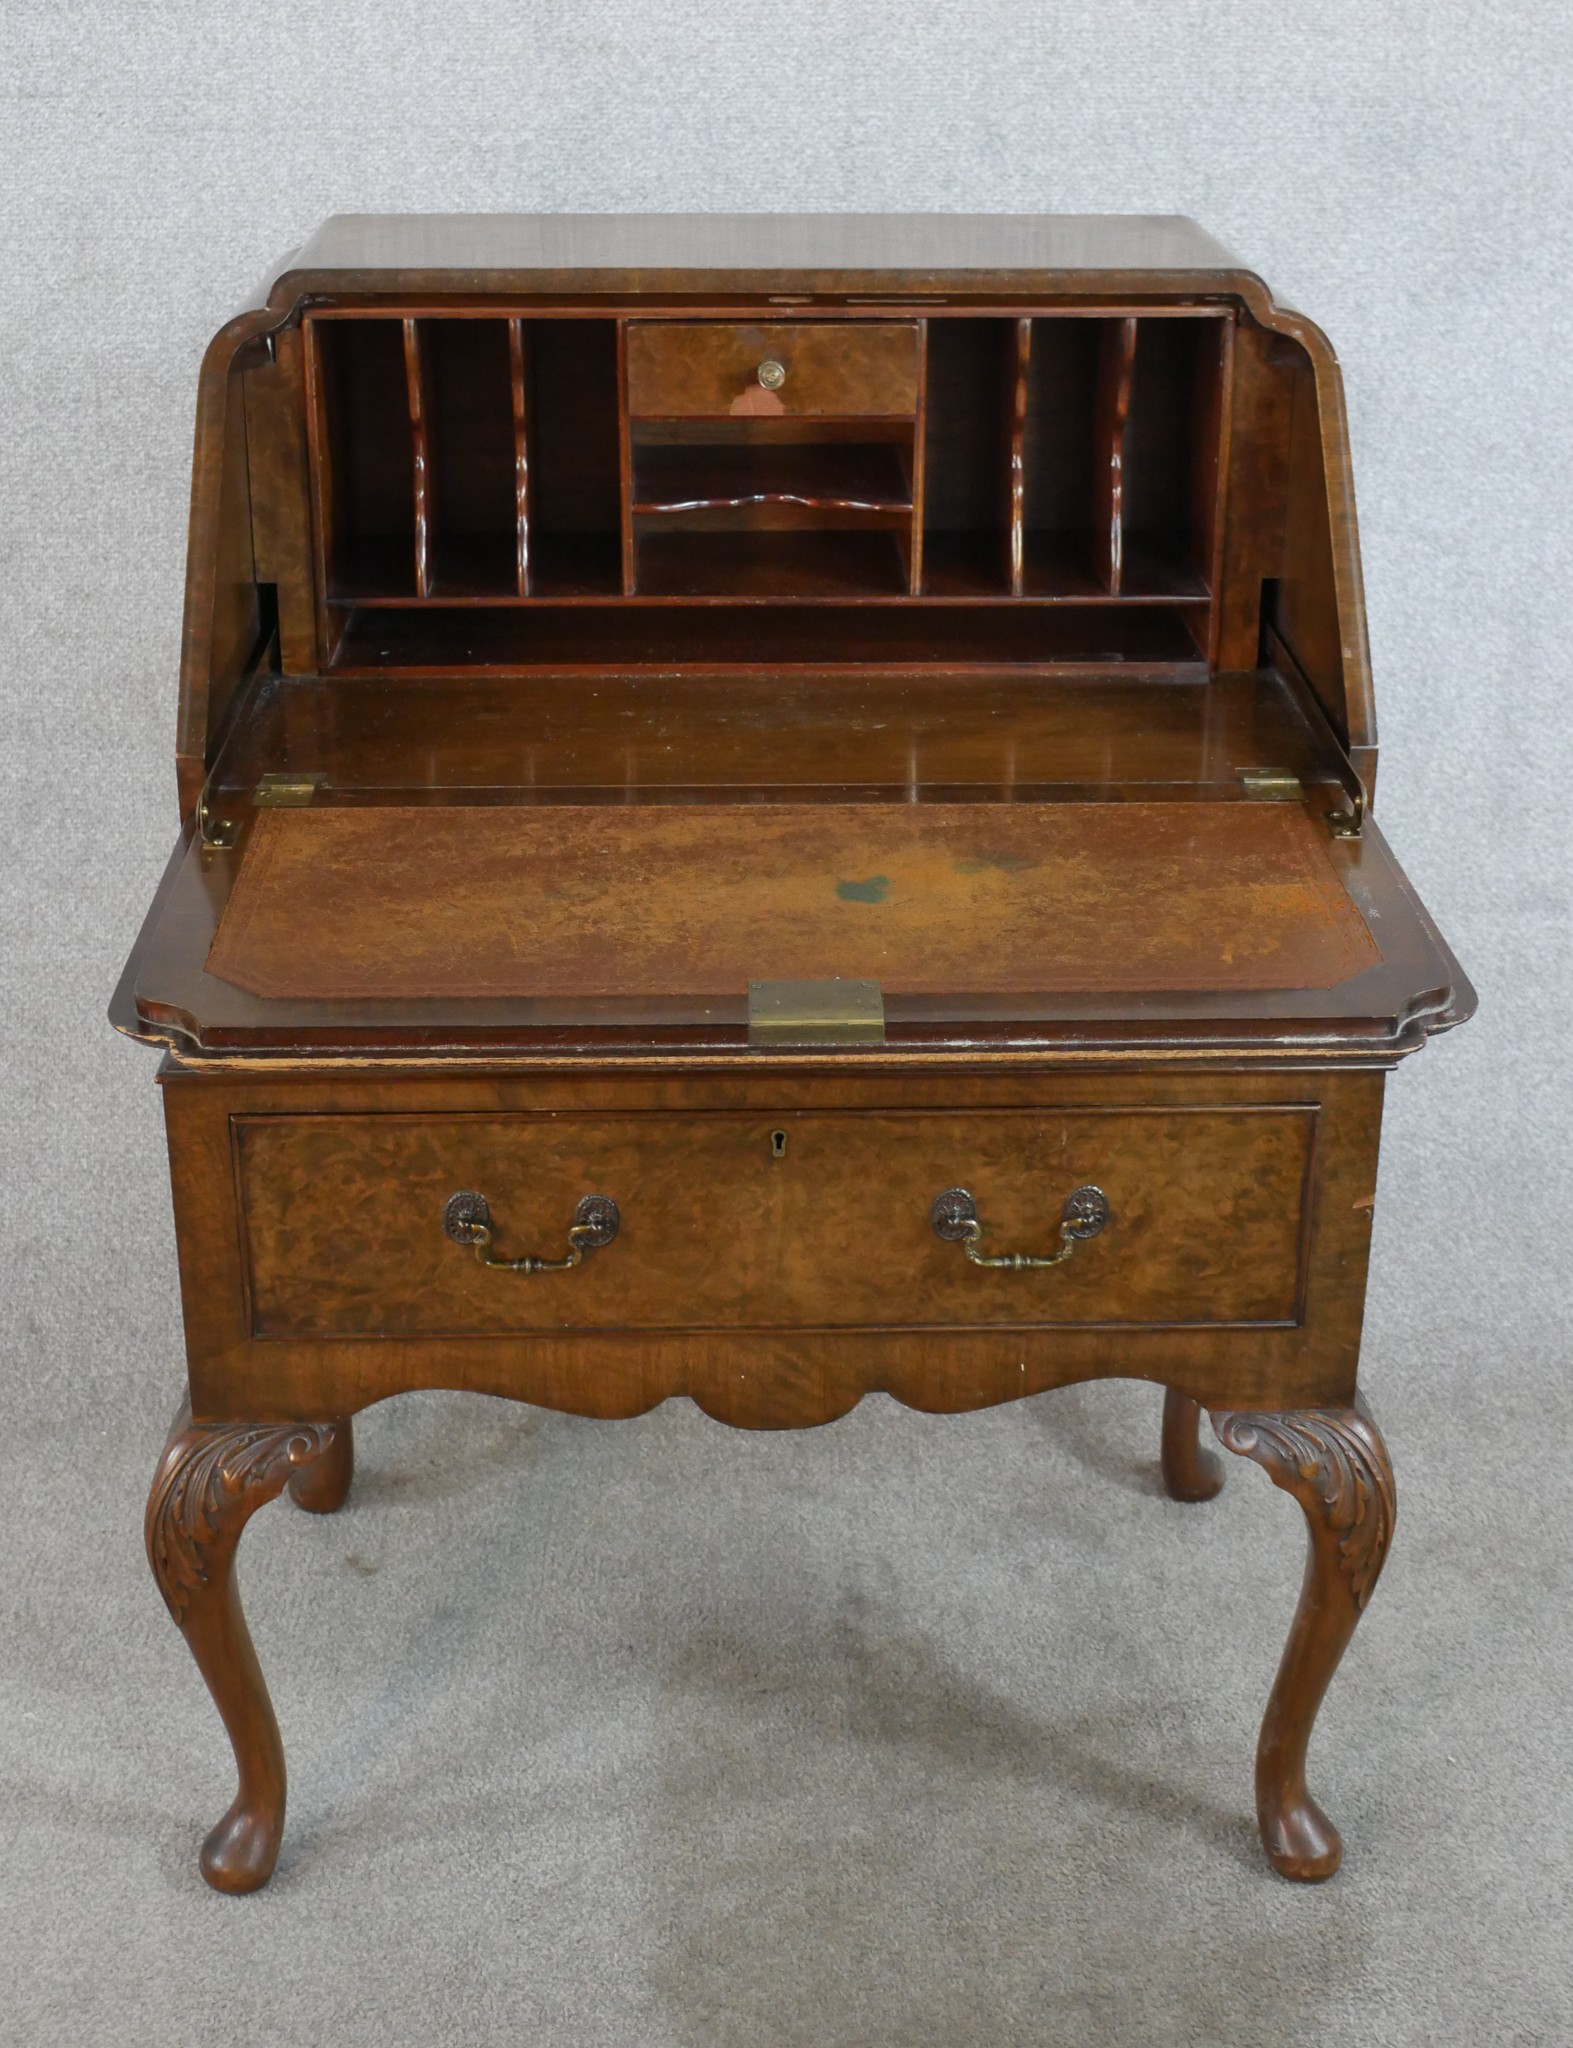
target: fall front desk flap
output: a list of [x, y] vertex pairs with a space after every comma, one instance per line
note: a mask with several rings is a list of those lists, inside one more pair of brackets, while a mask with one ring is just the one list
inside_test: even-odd
[[1297, 804], [1126, 803], [1084, 804], [319, 807], [261, 812], [206, 960], [207, 973], [261, 998], [317, 999], [739, 997], [757, 977], [874, 979], [888, 995], [1329, 989], [1379, 963], [1382, 956], [1332, 864], [1326, 831]]

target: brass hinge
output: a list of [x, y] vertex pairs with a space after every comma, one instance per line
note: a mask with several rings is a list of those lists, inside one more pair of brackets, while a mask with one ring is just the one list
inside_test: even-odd
[[295, 774], [274, 771], [263, 775], [252, 794], [255, 808], [298, 807], [310, 805], [325, 779], [321, 773]]
[[1248, 798], [1259, 801], [1295, 802], [1303, 800], [1304, 790], [1299, 777], [1287, 770], [1275, 768], [1241, 769], [1239, 778]]
[[235, 846], [239, 830], [238, 821], [227, 817], [215, 817], [211, 808], [206, 785], [198, 804], [198, 835], [201, 846], [226, 851]]
[[[1289, 771], [1280, 769], [1249, 769], [1240, 771], [1240, 780], [1248, 798], [1257, 801], [1283, 802], [1302, 801], [1306, 793], [1301, 780]], [[1361, 816], [1356, 808], [1326, 810], [1322, 814], [1331, 836], [1336, 839], [1359, 839], [1361, 832]]]
[[762, 1046], [883, 1044], [885, 1035], [882, 993], [878, 981], [857, 979], [750, 981], [748, 1000], [749, 1044]]

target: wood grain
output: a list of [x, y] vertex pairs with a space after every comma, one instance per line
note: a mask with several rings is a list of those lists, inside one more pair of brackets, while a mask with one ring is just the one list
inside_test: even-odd
[[[1346, 1403], [1354, 1390], [1384, 1077], [1378, 1072], [1188, 1075], [1152, 1068], [1127, 1075], [972, 1069], [952, 1055], [886, 1074], [859, 1064], [776, 1057], [756, 1070], [627, 1071], [615, 1059], [575, 1072], [465, 1074], [448, 1062], [402, 1071], [379, 1064], [343, 1071], [297, 1063], [294, 1071], [166, 1069], [163, 1073], [193, 1404], [198, 1417], [335, 1420], [399, 1391], [439, 1385], [498, 1394], [589, 1416], [629, 1416], [681, 1394], [736, 1426], [782, 1428], [828, 1422], [875, 1390], [932, 1413], [982, 1407], [1090, 1377], [1140, 1376], [1229, 1410]], [[1269, 1324], [1079, 1323], [690, 1331], [607, 1329], [419, 1335], [259, 1336], [246, 1262], [251, 1226], [242, 1204], [242, 1130], [258, 1119], [362, 1121], [387, 1134], [409, 1118], [457, 1139], [456, 1123], [544, 1128], [549, 1119], [596, 1118], [638, 1147], [646, 1119], [747, 1118], [773, 1168], [792, 1161], [775, 1159], [768, 1135], [791, 1119], [879, 1114], [899, 1129], [916, 1112], [957, 1118], [983, 1111], [1006, 1132], [1028, 1127], [1027, 1110], [1046, 1131], [1093, 1134], [1089, 1112], [1116, 1119], [1195, 1114], [1196, 1128], [1217, 1129], [1243, 1113], [1283, 1130], [1314, 1116], [1317, 1134], [1302, 1198], [1301, 1288], [1293, 1321]], [[528, 1225], [554, 1238], [566, 1222], [553, 1201], [526, 1213], [516, 1189], [496, 1200], [505, 1243], [517, 1251], [545, 1249], [523, 1238]], [[733, 1258], [748, 1211], [711, 1189], [716, 1224], [705, 1261], [718, 1269]], [[470, 1254], [440, 1238], [440, 1208], [453, 1191], [437, 1178], [418, 1222], [426, 1244], [482, 1277]], [[864, 1201], [859, 1242], [886, 1225], [882, 1204]], [[1016, 1218], [1026, 1227], [1036, 1212], [1030, 1198]], [[589, 1187], [564, 1184], [570, 1206]]]
[[432, 594], [431, 555], [432, 530], [431, 479], [431, 435], [426, 368], [419, 321], [407, 318], [402, 324], [408, 407], [413, 455], [413, 505], [415, 594], [424, 598]]
[[275, 337], [275, 360], [244, 372], [247, 473], [251, 504], [254, 575], [259, 585], [271, 584], [276, 591], [280, 665], [285, 674], [312, 674], [319, 668], [306, 448], [303, 350], [300, 331], [293, 328]]
[[1338, 1832], [1306, 1787], [1306, 1761], [1310, 1737], [1322, 1699], [1380, 1576], [1395, 1528], [1397, 1504], [1392, 1468], [1383, 1438], [1363, 1400], [1350, 1407], [1271, 1414], [1213, 1412], [1218, 1435], [1226, 1447], [1261, 1464], [1275, 1483], [1298, 1501], [1305, 1514], [1309, 1541], [1300, 1600], [1263, 1722], [1257, 1753], [1256, 1786], [1260, 1834], [1271, 1862], [1283, 1876], [1303, 1883], [1324, 1880], [1339, 1868], [1343, 1846]]
[[1192, 1503], [1202, 1503], [1214, 1498], [1222, 1486], [1222, 1471], [1218, 1460], [1202, 1446], [1199, 1435], [1202, 1410], [1196, 1402], [1171, 1388], [1165, 1390], [1161, 1434], [1161, 1469], [1165, 1490], [1172, 1499]]
[[1005, 500], [1006, 570], [1009, 595], [1020, 598], [1024, 592], [1026, 490], [1026, 441], [1033, 321], [1023, 317], [1012, 324], [1008, 409], [1005, 425], [1006, 477]]
[[510, 396], [514, 435], [514, 477], [516, 532], [516, 586], [519, 597], [529, 597], [532, 591], [530, 544], [531, 503], [528, 407], [528, 366], [524, 322], [516, 319], [509, 321]]
[[251, 1514], [324, 1458], [342, 1462], [338, 1424], [244, 1424], [193, 1421], [187, 1408], [177, 1417], [150, 1491], [145, 1520], [145, 1546], [157, 1583], [214, 1699], [233, 1747], [239, 1781], [234, 1801], [203, 1843], [200, 1860], [203, 1877], [218, 1891], [243, 1894], [268, 1883], [282, 1839], [286, 1796], [285, 1761], [278, 1727], [242, 1611], [235, 1576], [235, 1550]]
[[306, 292], [450, 290], [457, 273], [473, 291], [616, 291], [647, 296], [699, 290], [715, 298], [734, 292], [996, 293], [1024, 288], [1137, 287], [1157, 270], [1196, 294], [1257, 281], [1223, 245], [1191, 220], [1174, 215], [754, 214], [340, 215], [327, 220], [276, 275], [269, 301], [289, 305]]
[[527, 678], [407, 679], [395, 690], [376, 678], [268, 679], [248, 697], [215, 781], [216, 791], [239, 799], [273, 767], [319, 776], [340, 801], [431, 789], [457, 804], [487, 790], [519, 801], [586, 801], [593, 790], [616, 802], [774, 790], [846, 803], [862, 790], [884, 790], [895, 802], [932, 802], [948, 791], [1017, 801], [1048, 797], [1233, 800], [1244, 768], [1275, 764], [1311, 785], [1331, 779], [1339, 757], [1285, 678], [1266, 671], [1189, 684], [1080, 674], [1061, 680], [999, 668], [972, 671], [962, 685], [951, 675], [760, 667], [750, 674], [714, 677], [608, 672], [589, 680], [549, 671]]
[[721, 417], [738, 412], [741, 402], [760, 389], [757, 373], [762, 360], [778, 361], [787, 373], [770, 410], [790, 416], [912, 416], [917, 410], [920, 374], [920, 329], [917, 323], [732, 324], [713, 320], [687, 323], [632, 321], [627, 325], [629, 411], [634, 418]]
[[1094, 433], [1093, 526], [1095, 558], [1100, 576], [1111, 595], [1120, 596], [1123, 586], [1126, 515], [1126, 449], [1138, 331], [1137, 320], [1128, 318], [1107, 324], [1101, 335]]
[[[235, 1130], [255, 1335], [260, 1337], [420, 1336], [557, 1330], [1292, 1323], [1299, 1314], [1305, 1193], [1315, 1119], [1304, 1111], [1252, 1112], [1065, 1112], [644, 1116], [632, 1122], [556, 1115], [507, 1119], [321, 1116], [244, 1120]], [[988, 1250], [1053, 1251], [1065, 1198], [1087, 1182], [1105, 1191], [1112, 1221], [1059, 1269], [1015, 1272], [981, 1270], [931, 1231], [929, 1205], [943, 1189], [962, 1184], [975, 1196]], [[494, 1215], [499, 1257], [561, 1256], [577, 1201], [588, 1192], [611, 1195], [623, 1217], [618, 1238], [570, 1271], [527, 1277], [492, 1271], [442, 1234], [443, 1205], [461, 1188], [484, 1193]]]

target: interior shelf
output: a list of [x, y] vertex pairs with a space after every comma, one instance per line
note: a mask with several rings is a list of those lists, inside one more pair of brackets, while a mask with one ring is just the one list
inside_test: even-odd
[[542, 599], [576, 599], [607, 598], [621, 593], [621, 554], [619, 537], [615, 532], [549, 531], [537, 532], [532, 549], [532, 595]]
[[1142, 541], [1124, 540], [1119, 591], [1110, 592], [1084, 535], [1030, 532], [1024, 536], [1021, 594], [1024, 598], [1099, 595], [1112, 602], [1175, 601], [1208, 602], [1208, 586], [1194, 569]]
[[802, 531], [644, 532], [637, 539], [635, 581], [637, 594], [648, 597], [715, 596], [760, 601], [806, 595], [828, 598], [903, 594], [907, 588], [907, 567], [898, 536], [888, 532], [810, 528]]
[[636, 514], [673, 513], [791, 503], [822, 511], [877, 511], [911, 514], [912, 506], [910, 472], [899, 445], [890, 440], [844, 441], [819, 440], [798, 442], [669, 442], [636, 446], [634, 454], [633, 509]]
[[615, 594], [620, 587], [620, 508], [615, 331], [610, 321], [318, 315], [307, 322], [312, 373], [312, 461], [324, 587], [329, 600], [444, 603], [556, 593]]
[[[528, 605], [356, 605], [339, 613], [333, 667], [336, 672], [383, 672], [393, 668], [433, 674], [480, 668], [754, 668], [766, 663], [824, 668], [866, 663], [907, 668], [963, 669], [991, 665], [1104, 667], [1205, 676], [1205, 606], [1156, 603], [967, 604], [835, 601], [800, 603], [726, 596], [695, 603], [638, 598], [589, 606], [541, 601]], [[803, 538], [771, 534], [770, 542]]]
[[413, 535], [413, 523], [408, 534], [401, 535], [352, 532], [338, 537], [327, 595], [331, 600], [361, 602], [415, 602]]
[[[319, 584], [330, 630], [380, 610], [430, 610], [425, 649], [445, 630], [466, 644], [473, 610], [547, 605], [810, 606], [913, 604], [926, 621], [935, 605], [1098, 611], [1131, 607], [1163, 615], [1136, 631], [1142, 658], [1188, 661], [1208, 645], [1221, 525], [1219, 461], [1230, 350], [1230, 323], [1217, 313], [1131, 314], [1093, 311], [1033, 316], [932, 315], [921, 322], [924, 373], [917, 417], [630, 419], [620, 366], [618, 318], [320, 312], [307, 319]], [[662, 659], [703, 661], [717, 628], [662, 627]], [[918, 650], [951, 630], [931, 624], [871, 627], [870, 641]], [[558, 621], [541, 632], [551, 644], [612, 645], [614, 629]], [[1130, 658], [1103, 627], [1109, 661]], [[985, 651], [1005, 628], [977, 626]]]
[[1103, 594], [1112, 601], [1209, 600], [1216, 575], [1218, 456], [1229, 336], [1219, 317], [1065, 316], [930, 323], [924, 591], [936, 595], [1002, 594], [1022, 599]]
[[432, 544], [428, 578], [430, 596], [441, 601], [517, 592], [518, 564], [516, 535], [512, 532], [456, 532], [444, 530]]
[[[1191, 569], [1140, 543], [1128, 543], [1121, 591], [1112, 594], [1097, 570], [1089, 538], [1083, 533], [1026, 533], [1019, 599], [1049, 602], [1209, 604], [1207, 584]], [[924, 596], [958, 601], [995, 602], [1002, 596], [1006, 569], [1005, 536], [998, 530], [930, 534], [925, 543]]]

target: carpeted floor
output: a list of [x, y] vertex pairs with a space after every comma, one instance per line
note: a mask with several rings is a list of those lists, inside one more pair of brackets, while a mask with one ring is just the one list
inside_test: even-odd
[[[6, 1972], [0, 2041], [558, 2042], [980, 2048], [1047, 2043], [1565, 2043], [1569, 1885], [1567, 1463], [1573, 1416], [1556, 1357], [1519, 1323], [1507, 1373], [1492, 1308], [1438, 1262], [1429, 1287], [1397, 1299], [1398, 1246], [1382, 1248], [1369, 1377], [1403, 1487], [1398, 1545], [1321, 1721], [1312, 1780], [1347, 1836], [1346, 1868], [1325, 1888], [1289, 1887], [1261, 1861], [1250, 1816], [1250, 1749], [1300, 1573], [1299, 1512], [1241, 1460], [1216, 1503], [1180, 1507], [1156, 1488], [1157, 1392], [1127, 1383], [1072, 1389], [976, 1418], [926, 1419], [874, 1400], [831, 1429], [791, 1436], [728, 1433], [681, 1403], [629, 1424], [595, 1425], [465, 1396], [417, 1396], [362, 1417], [358, 1484], [336, 1519], [271, 1506], [248, 1533], [243, 1584], [292, 1757], [290, 1828], [273, 1887], [251, 1900], [220, 1900], [198, 1879], [194, 1850], [232, 1788], [219, 1724], [143, 1567], [136, 1526], [174, 1375], [164, 1363], [131, 1398], [10, 1441], [0, 1510], [18, 1625], [1, 1679]], [[1387, 1175], [1388, 1238], [1450, 1240], [1402, 1162]]]
[[[572, 9], [447, 5], [65, 7], [15, 0], [0, 23], [0, 1048], [0, 2044], [7, 2048], [510, 2044], [572, 2048], [1564, 2048], [1573, 2038], [1573, 1483], [1573, 1082], [1567, 586], [1573, 500], [1571, 18], [1563, 6], [1256, 7], [942, 0], [766, 15], [694, 0], [586, 0]], [[934, 1421], [875, 1400], [821, 1433], [728, 1433], [679, 1404], [627, 1425], [592, 1425], [459, 1396], [417, 1396], [361, 1419], [359, 1483], [336, 1520], [270, 1506], [247, 1535], [241, 1578], [292, 1759], [291, 1822], [273, 1887], [238, 1902], [205, 1889], [194, 1856], [233, 1783], [221, 1728], [141, 1558], [141, 1504], [181, 1383], [178, 1296], [152, 1059], [109, 1035], [102, 1009], [175, 830], [171, 760], [191, 423], [199, 351], [258, 272], [327, 211], [522, 207], [1189, 210], [1328, 328], [1346, 365], [1383, 738], [1382, 824], [1483, 994], [1480, 1019], [1399, 1070], [1390, 1091], [1363, 1378], [1394, 1452], [1402, 1502], [1393, 1559], [1322, 1715], [1312, 1774], [1349, 1847], [1330, 1886], [1291, 1888], [1262, 1863], [1251, 1822], [1251, 1750], [1301, 1572], [1299, 1511], [1246, 1463], [1208, 1507], [1172, 1505], [1156, 1489], [1157, 1390], [1123, 1383], [1076, 1389], [983, 1416]]]

